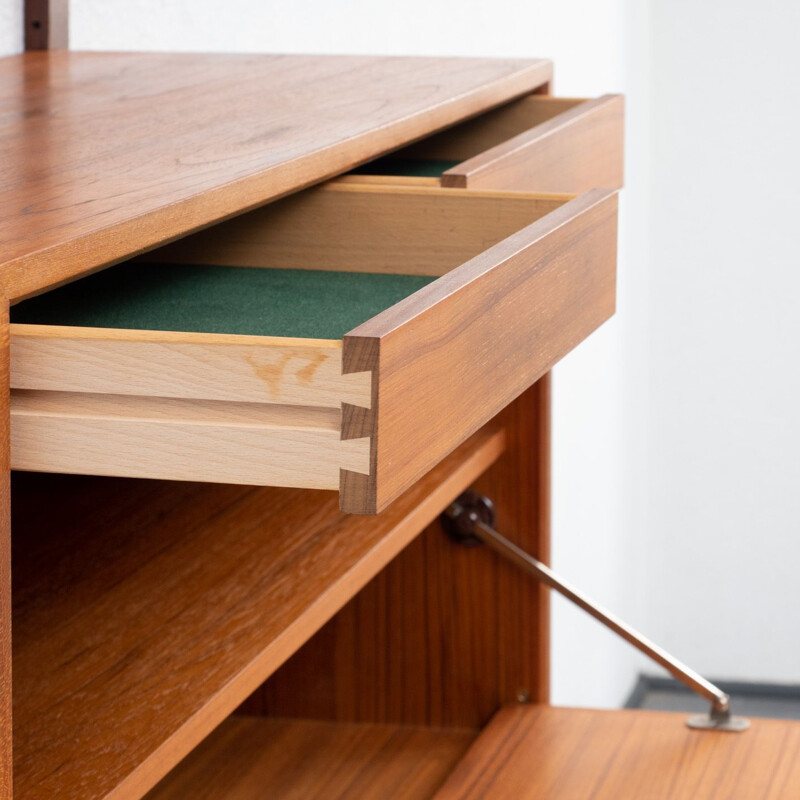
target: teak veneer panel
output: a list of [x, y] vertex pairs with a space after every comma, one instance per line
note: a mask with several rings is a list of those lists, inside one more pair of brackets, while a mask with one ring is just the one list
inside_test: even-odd
[[503, 430], [482, 430], [376, 519], [341, 514], [335, 494], [284, 489], [20, 475], [15, 497], [14, 674], [14, 793], [26, 800], [93, 800], [97, 798], [139, 798], [184, 757], [433, 519], [457, 495], [496, 460], [505, 448]]
[[[619, 189], [623, 184], [624, 98], [620, 95], [607, 95], [574, 105], [556, 116], [485, 151], [444, 172], [441, 177], [442, 185], [475, 189], [515, 189], [529, 191], [582, 193], [594, 188]], [[554, 99], [534, 97], [528, 99], [528, 103], [549, 105]]]
[[565, 112], [584, 101], [580, 99], [553, 97], [536, 94], [526, 96], [434, 135], [403, 149], [394, 155], [402, 158], [439, 161], [466, 161]]
[[754, 719], [751, 728], [742, 734], [691, 730], [685, 726], [686, 714], [630, 710], [609, 711], [528, 706], [510, 706], [502, 709], [485, 729], [438, 794], [436, 800], [618, 800], [632, 798], [652, 800], [785, 800], [800, 796], [800, 725], [799, 721]]
[[0, 59], [0, 161], [10, 170], [0, 193], [0, 241], [4, 242], [0, 271], [5, 295], [13, 301], [135, 254], [347, 170], [378, 155], [529, 92], [548, 82], [552, 73], [550, 61], [356, 56], [238, 55], [139, 53], [84, 53], [53, 51], [32, 52]]
[[3, 301], [0, 305], [0, 460], [0, 559], [0, 800], [12, 800], [12, 654], [11, 631], [11, 558], [10, 480], [9, 335], [8, 315], [9, 309], [7, 302]]
[[432, 180], [421, 176], [435, 175], [434, 181], [446, 187], [566, 193], [579, 194], [595, 188], [620, 189], [623, 183], [624, 163], [624, 98], [620, 95], [607, 95], [593, 100], [583, 100], [529, 95], [421, 141], [364, 167], [345, 179], [351, 181], [361, 178], [372, 181], [383, 171], [389, 173], [409, 171], [408, 177], [391, 177], [392, 181]]
[[323, 722], [242, 717], [230, 718], [147, 796], [146, 800], [334, 800], [425, 800], [433, 795], [476, 737], [471, 731], [380, 725], [336, 724]]
[[359, 513], [375, 513], [402, 492], [461, 441], [502, 410], [612, 314], [615, 307], [617, 193], [597, 189], [572, 200], [356, 328], [344, 337], [343, 364], [345, 372], [373, 371], [373, 398], [369, 412], [344, 405], [342, 438], [372, 436], [371, 474], [342, 472], [341, 501], [343, 510]]
[[[549, 589], [484, 547], [469, 548], [453, 543], [436, 520], [397, 556], [265, 683], [245, 705], [247, 712], [269, 716], [480, 729], [501, 706], [523, 695], [541, 703], [549, 702]], [[506, 432], [505, 452], [472, 486], [496, 502], [498, 529], [526, 550], [547, 562], [549, 538], [549, 423], [550, 373], [502, 411], [498, 421]]]

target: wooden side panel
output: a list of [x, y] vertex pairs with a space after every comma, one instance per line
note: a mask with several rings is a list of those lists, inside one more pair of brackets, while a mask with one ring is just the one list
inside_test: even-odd
[[366, 474], [370, 466], [370, 442], [367, 438], [341, 440], [339, 409], [312, 409], [244, 403], [209, 402], [47, 392], [25, 392], [12, 395], [11, 430], [12, 467], [19, 470], [316, 489], [338, 489], [340, 469]]
[[342, 376], [342, 346], [339, 340], [305, 340], [249, 336], [65, 327], [15, 324], [11, 326], [11, 387], [16, 389], [76, 392], [334, 407], [344, 402], [369, 407], [371, 392], [369, 373]]
[[[546, 589], [484, 548], [467, 548], [451, 543], [436, 520], [396, 558], [252, 697], [245, 708], [252, 713], [346, 721], [394, 723], [480, 729], [501, 704], [522, 698], [540, 702], [549, 701], [549, 597]], [[473, 485], [496, 502], [499, 530], [546, 562], [549, 554], [549, 425], [550, 381], [548, 374], [501, 413], [499, 420], [507, 433], [507, 450]]]
[[[374, 514], [531, 385], [614, 312], [615, 297], [617, 197], [613, 193], [597, 189], [565, 205], [352, 331], [344, 338], [343, 370], [372, 368], [377, 394], [371, 415], [374, 467], [367, 479], [351, 480], [346, 475], [340, 490], [343, 511]], [[343, 438], [349, 438], [347, 417], [343, 421]], [[364, 436], [363, 423], [356, 432]]]
[[582, 193], [596, 187], [619, 189], [623, 182], [623, 145], [624, 99], [621, 95], [609, 95], [581, 104], [464, 162], [442, 174], [443, 186], [491, 189], [516, 189], [529, 191]]
[[637, 710], [608, 711], [531, 706], [504, 708], [483, 732], [435, 798], [439, 800], [606, 800], [641, 798], [652, 800], [781, 800], [800, 797], [800, 721], [753, 719], [751, 729], [744, 733], [692, 731], [685, 726], [685, 715]]
[[11, 570], [10, 469], [9, 355], [9, 342], [8, 303], [4, 298], [0, 303], [0, 460], [0, 564], [0, 800], [11, 800], [12, 796], [12, 649], [11, 608]]
[[525, 193], [448, 191], [431, 182], [398, 184], [394, 181], [364, 182], [360, 175], [358, 182], [336, 181], [271, 204], [147, 254], [142, 258], [154, 262], [347, 271], [441, 276], [564, 203], [568, 196], [539, 196]]

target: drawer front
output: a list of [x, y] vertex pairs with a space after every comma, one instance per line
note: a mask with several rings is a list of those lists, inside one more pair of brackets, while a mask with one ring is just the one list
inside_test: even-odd
[[[341, 338], [290, 338], [290, 334], [205, 333], [212, 328], [165, 330], [172, 317], [148, 318], [149, 330], [128, 327], [104, 328], [95, 318], [77, 323], [74, 309], [97, 292], [79, 283], [44, 302], [48, 314], [69, 313], [71, 322], [40, 318], [18, 309], [11, 328], [12, 374], [12, 466], [16, 469], [339, 490], [342, 510], [357, 513], [377, 513], [495, 415], [614, 312], [616, 194], [598, 189], [578, 197], [443, 188], [333, 183], [267, 206], [171, 245], [152, 256], [160, 266], [121, 265], [136, 291], [102, 293], [101, 316], [140, 292], [143, 279], [168, 287], [168, 313], [190, 301], [172, 287], [197, 285], [185, 270], [217, 270], [225, 281], [250, 281], [270, 267], [295, 274], [309, 292], [341, 273], [360, 290], [375, 279], [412, 280], [415, 288], [359, 318], [367, 320]], [[334, 295], [335, 310], [356, 301], [347, 293]], [[285, 299], [299, 296], [305, 304], [309, 296], [292, 289]], [[135, 315], [151, 311], [136, 305]], [[178, 271], [182, 284], [170, 283]]]
[[[596, 187], [619, 189], [623, 182], [623, 142], [624, 98], [618, 95], [610, 95], [579, 103], [548, 120], [442, 173], [442, 185], [455, 187], [516, 189], [543, 192], [582, 193]], [[532, 97], [529, 102], [537, 105], [552, 103], [553, 99]]]
[[340, 492], [342, 509], [358, 513], [376, 513], [532, 384], [615, 311], [617, 196], [611, 191], [593, 190], [542, 218], [351, 332], [344, 339], [343, 363], [346, 372], [373, 372], [373, 397], [370, 410], [344, 405], [342, 438], [371, 437], [370, 474], [343, 472]]
[[433, 180], [444, 186], [475, 189], [494, 189], [579, 194], [597, 187], [619, 190], [623, 182], [623, 147], [624, 97], [617, 95], [608, 95], [597, 99], [581, 100], [530, 95], [422, 141], [391, 156], [360, 168], [359, 175], [350, 176], [345, 180], [374, 180], [373, 175], [390, 174], [399, 182]]

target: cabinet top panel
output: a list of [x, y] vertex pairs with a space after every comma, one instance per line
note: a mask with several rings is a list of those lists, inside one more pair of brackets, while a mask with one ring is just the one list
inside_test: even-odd
[[135, 254], [341, 172], [385, 152], [533, 90], [551, 80], [550, 61], [416, 57], [93, 53], [50, 51], [0, 58], [0, 263], [4, 294], [13, 301]]

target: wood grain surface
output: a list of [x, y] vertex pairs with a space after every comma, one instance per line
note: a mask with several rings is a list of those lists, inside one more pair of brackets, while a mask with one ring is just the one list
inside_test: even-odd
[[147, 796], [146, 800], [324, 800], [423, 800], [433, 795], [474, 739], [474, 732], [385, 725], [363, 725], [241, 717], [237, 716], [228, 720], [155, 789]]
[[524, 97], [426, 138], [399, 151], [389, 157], [449, 161], [466, 161], [481, 154], [562, 114], [585, 101], [578, 99], [553, 97], [537, 94]]
[[[493, 554], [488, 548], [466, 548], [452, 543], [436, 520], [383, 570], [246, 702], [246, 712], [285, 717], [480, 729], [501, 705], [525, 695], [540, 703], [549, 701], [549, 592], [542, 585]], [[501, 413], [498, 421], [506, 432], [506, 451], [473, 485], [496, 502], [499, 530], [544, 561], [549, 556], [549, 435], [550, 379], [548, 374]]]
[[480, 432], [377, 518], [352, 517], [339, 512], [335, 493], [176, 483], [18, 474], [14, 494], [14, 795], [30, 800], [93, 800], [97, 798], [140, 798], [437, 516], [443, 507], [499, 457], [505, 445], [502, 430]]
[[11, 324], [11, 389], [96, 393], [309, 406], [339, 408], [342, 402], [368, 407], [372, 399], [369, 373], [342, 375], [342, 341], [235, 335]]
[[800, 721], [753, 719], [751, 729], [743, 733], [696, 731], [686, 728], [684, 714], [631, 710], [608, 711], [511, 705], [498, 713], [436, 796], [437, 800], [674, 800], [789, 800], [800, 796]]
[[367, 176], [348, 176], [288, 197], [144, 255], [143, 260], [167, 263], [179, 263], [440, 276], [562, 205], [572, 195], [495, 191], [443, 190], [436, 181], [402, 183], [390, 177], [369, 181]]
[[[623, 185], [624, 99], [622, 95], [608, 95], [570, 107], [559, 114], [479, 154], [443, 173], [442, 185], [462, 188], [513, 189], [529, 191], [582, 193], [594, 188], [619, 189]], [[535, 103], [552, 103], [549, 99], [540, 98], [529, 101]]]
[[368, 321], [344, 336], [343, 367], [345, 372], [373, 371], [373, 397], [370, 412], [344, 405], [342, 438], [372, 436], [372, 462], [369, 476], [343, 471], [340, 493], [343, 510], [373, 514], [525, 390], [613, 313], [615, 306], [617, 200], [615, 192], [594, 190], [566, 204]]
[[0, 800], [11, 800], [13, 791], [12, 774], [12, 694], [11, 585], [11, 573], [10, 462], [9, 352], [9, 309], [7, 301], [0, 303], [0, 522]]
[[84, 53], [51, 50], [0, 58], [0, 161], [5, 169], [0, 190], [0, 241], [4, 242], [0, 271], [5, 296], [13, 301], [125, 258], [331, 176], [434, 131], [529, 92], [550, 80], [552, 69], [549, 61], [338, 56], [205, 55], [150, 53]]
[[341, 440], [341, 409], [329, 408], [62, 392], [13, 391], [11, 398], [11, 464], [13, 469], [46, 472], [317, 489], [338, 489], [341, 469], [367, 473], [370, 465], [370, 443], [368, 438]]

